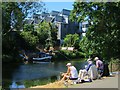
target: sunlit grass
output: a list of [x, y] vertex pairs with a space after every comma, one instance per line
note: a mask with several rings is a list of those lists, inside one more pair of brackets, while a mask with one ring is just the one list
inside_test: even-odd
[[47, 84], [45, 85], [41, 85], [33, 87], [29, 87], [32, 88], [65, 88], [65, 87], [62, 81], [55, 81], [57, 82]]

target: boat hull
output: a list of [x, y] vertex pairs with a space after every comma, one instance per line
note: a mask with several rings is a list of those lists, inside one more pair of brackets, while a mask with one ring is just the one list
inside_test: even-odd
[[51, 60], [52, 56], [48, 56], [44, 57], [38, 58], [33, 58], [33, 63], [38, 62], [51, 62]]

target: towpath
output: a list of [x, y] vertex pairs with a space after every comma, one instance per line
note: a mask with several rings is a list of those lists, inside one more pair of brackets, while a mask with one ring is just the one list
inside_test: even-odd
[[118, 75], [114, 75], [116, 76], [107, 77], [103, 77], [103, 79], [99, 80], [94, 80], [94, 81], [90, 83], [86, 82], [88, 83], [77, 84], [68, 86], [68, 88], [118, 88], [118, 76], [120, 78]]

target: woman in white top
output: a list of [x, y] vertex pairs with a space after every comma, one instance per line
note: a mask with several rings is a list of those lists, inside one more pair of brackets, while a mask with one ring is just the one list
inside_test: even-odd
[[60, 80], [65, 80], [69, 78], [70, 80], [74, 80], [78, 79], [78, 74], [77, 70], [73, 65], [72, 67], [71, 63], [69, 63], [66, 65], [68, 68], [67, 73], [63, 73], [62, 76], [64, 77]]

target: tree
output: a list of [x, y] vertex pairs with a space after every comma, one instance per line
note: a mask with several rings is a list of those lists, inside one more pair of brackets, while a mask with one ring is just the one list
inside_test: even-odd
[[[36, 13], [40, 12], [40, 10], [42, 11], [43, 6], [44, 6], [42, 2], [31, 2], [25, 1], [27, 2], [2, 2], [1, 7], [2, 5], [2, 39], [3, 45], [2, 49], [3, 53], [2, 53], [4, 60], [8, 60], [9, 62], [9, 58], [5, 58], [8, 57], [13, 57], [13, 58], [17, 57], [18, 53], [18, 48], [21, 47], [18, 43], [17, 45], [18, 40], [22, 37], [20, 37], [18, 39], [17, 35], [20, 30], [23, 29], [24, 19], [28, 17], [29, 16], [33, 17], [31, 16], [34, 14], [30, 15], [30, 13]], [[25, 33], [23, 32], [21, 36], [23, 36], [27, 43], [28, 41], [30, 44], [31, 45], [35, 44], [37, 41], [37, 37], [33, 35], [30, 34], [34, 32], [25, 32]], [[10, 58], [12, 59], [10, 60], [16, 60], [14, 59]], [[29, 36], [24, 36], [27, 35]], [[27, 26], [26, 27], [27, 29]]]
[[4, 62], [4, 60], [6, 61], [15, 60], [12, 58], [16, 58], [14, 56], [18, 57], [17, 56], [18, 52], [17, 51], [17, 47], [18, 47], [16, 42], [15, 35], [14, 36], [15, 32], [11, 30], [16, 29], [20, 30], [22, 26], [22, 21], [24, 18], [24, 14], [22, 12], [21, 8], [19, 8], [19, 6], [17, 2], [2, 2], [1, 7], [2, 5], [2, 57]]
[[28, 25], [30, 24], [26, 24], [23, 26], [23, 30], [26, 31], [34, 31], [34, 25], [32, 24]]
[[24, 31], [20, 33], [21, 37], [25, 40], [26, 45], [29, 47], [28, 49], [35, 47], [38, 43], [39, 40], [38, 37], [32, 34], [32, 31]]
[[[89, 26], [88, 30], [86, 34], [86, 39], [82, 38], [85, 39], [80, 43], [83, 44], [86, 42], [87, 42], [87, 46], [84, 48], [88, 48], [88, 50], [92, 51], [94, 55], [95, 53], [98, 54], [104, 58], [104, 59], [109, 60], [113, 57], [114, 58], [120, 58], [120, 54], [119, 56], [120, 50], [119, 46], [120, 42], [120, 28], [119, 24], [120, 16], [120, 2], [100, 2], [102, 3], [94, 2], [74, 2], [74, 9], [72, 11], [71, 15], [71, 19], [74, 20], [79, 21], [77, 22], [87, 21], [89, 22]], [[84, 49], [82, 48], [82, 50], [86, 50]]]
[[20, 2], [19, 4], [22, 9], [22, 11], [25, 15], [26, 18], [33, 18], [34, 17], [34, 13], [35, 14], [43, 12], [46, 12], [46, 8], [43, 6], [45, 6], [45, 2], [44, 4], [41, 0], [37, 0], [34, 2], [30, 2], [28, 1], [24, 2]]
[[64, 41], [63, 45], [69, 47], [78, 47], [79, 43], [79, 39], [80, 41], [79, 36], [78, 34], [72, 34], [74, 35], [70, 34], [68, 35], [66, 35], [65, 39], [64, 37]]
[[52, 38], [51, 39], [51, 43], [52, 45], [56, 43], [55, 41], [57, 40], [57, 30], [55, 26], [53, 25], [51, 24], [53, 23], [45, 22], [46, 21], [43, 22], [38, 24], [37, 27], [36, 29], [35, 27], [35, 32], [37, 32], [37, 36], [39, 37], [39, 43], [43, 45], [48, 44], [49, 44], [48, 39]]
[[49, 24], [50, 23], [44, 22], [40, 23], [37, 25], [37, 28], [35, 28], [36, 33], [37, 31], [37, 35], [39, 38], [39, 43], [43, 45], [45, 45], [46, 41], [48, 37], [48, 33], [50, 29]]
[[19, 6], [17, 2], [3, 2], [2, 5], [2, 28], [3, 34], [6, 34], [12, 30], [10, 29], [16, 28], [17, 29], [21, 29], [22, 23], [23, 21], [22, 20], [24, 19], [24, 15], [21, 8], [19, 8]]

